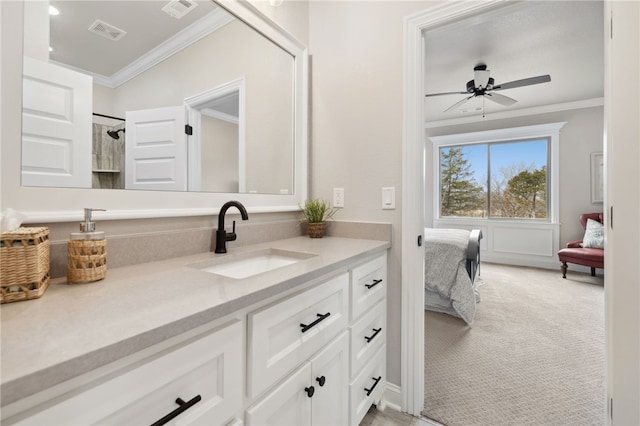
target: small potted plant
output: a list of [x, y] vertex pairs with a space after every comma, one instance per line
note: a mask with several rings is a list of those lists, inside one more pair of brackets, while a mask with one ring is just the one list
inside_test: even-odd
[[337, 209], [331, 207], [328, 201], [316, 198], [308, 200], [303, 205], [299, 205], [304, 217], [301, 221], [307, 223], [307, 232], [310, 238], [323, 238], [325, 231], [325, 222], [333, 217], [333, 216], [337, 211]]

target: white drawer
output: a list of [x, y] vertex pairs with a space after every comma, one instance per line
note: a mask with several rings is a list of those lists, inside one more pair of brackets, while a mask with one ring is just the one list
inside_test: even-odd
[[328, 281], [270, 305], [248, 315], [248, 394], [252, 397], [257, 396], [320, 349], [347, 327], [348, 292], [348, 274], [344, 273]]
[[367, 311], [380, 300], [384, 298], [386, 294], [387, 280], [387, 262], [386, 253], [372, 260], [353, 269], [351, 279], [351, 321], [355, 320]]
[[187, 403], [199, 395], [200, 400], [167, 424], [186, 425], [208, 425], [225, 423], [242, 408], [243, 358], [243, 324], [239, 320], [187, 343], [135, 364], [132, 369], [100, 383], [19, 422], [26, 425], [125, 425], [150, 425], [179, 407], [175, 399], [180, 398]]
[[382, 398], [386, 384], [386, 345], [383, 345], [359, 375], [353, 381], [350, 386], [350, 397], [351, 405], [350, 407], [351, 419], [350, 425], [358, 425], [362, 420], [366, 414], [370, 406]]
[[368, 361], [386, 341], [386, 300], [382, 300], [354, 324], [350, 328], [350, 360], [351, 372], [350, 377], [355, 377], [362, 369]]

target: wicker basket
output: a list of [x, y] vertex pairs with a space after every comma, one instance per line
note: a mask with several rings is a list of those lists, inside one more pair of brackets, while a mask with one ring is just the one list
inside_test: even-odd
[[0, 245], [0, 303], [5, 303], [40, 298], [46, 290], [50, 282], [49, 269], [50, 250], [49, 231], [48, 227], [22, 227], [12, 231], [1, 234]]
[[67, 255], [67, 282], [72, 284], [77, 283], [85, 283], [97, 281], [106, 277], [107, 265], [106, 257], [107, 253], [106, 246], [107, 242], [105, 238], [100, 240], [68, 240]]
[[309, 237], [312, 238], [323, 238], [323, 237], [325, 233], [325, 222], [320, 222], [316, 223], [308, 223], [307, 226], [307, 232]]

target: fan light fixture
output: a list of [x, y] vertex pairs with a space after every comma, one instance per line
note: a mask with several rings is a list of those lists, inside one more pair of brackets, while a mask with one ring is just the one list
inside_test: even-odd
[[475, 97], [482, 96], [483, 100], [487, 99], [503, 106], [510, 106], [518, 102], [514, 99], [494, 92], [499, 90], [503, 90], [532, 85], [549, 82], [551, 79], [549, 75], [545, 75], [517, 80], [505, 83], [494, 85], [494, 79], [490, 77], [490, 72], [485, 64], [478, 64], [474, 69], [474, 79], [466, 82], [466, 92], [449, 92], [429, 94], [424, 95], [427, 97], [439, 96], [457, 94], [470, 95], [449, 107], [443, 112], [447, 112], [460, 106]]

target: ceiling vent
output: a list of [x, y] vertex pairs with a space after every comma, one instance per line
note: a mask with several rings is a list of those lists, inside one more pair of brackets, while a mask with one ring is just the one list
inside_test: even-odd
[[113, 41], [117, 41], [126, 35], [126, 31], [120, 29], [112, 25], [100, 20], [96, 20], [88, 29], [89, 31], [102, 36], [109, 39]]
[[161, 9], [166, 13], [172, 17], [177, 19], [181, 18], [198, 6], [198, 4], [193, 0], [172, 0], [166, 5]]

